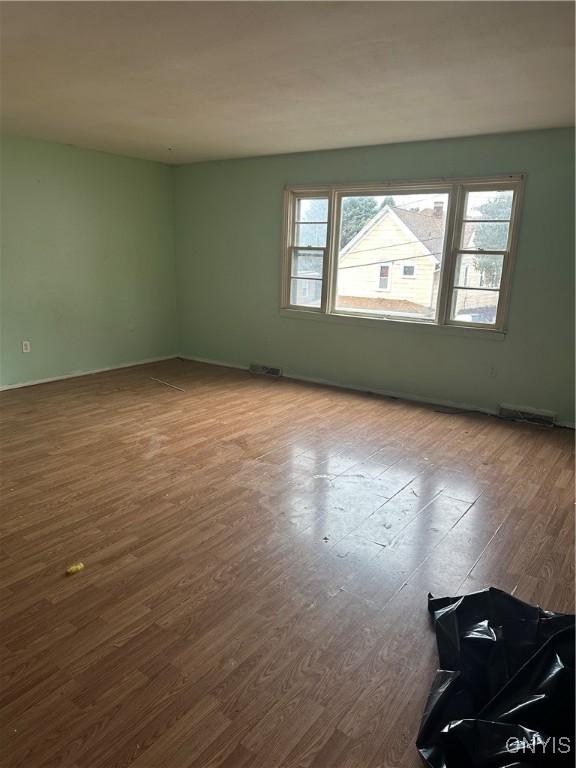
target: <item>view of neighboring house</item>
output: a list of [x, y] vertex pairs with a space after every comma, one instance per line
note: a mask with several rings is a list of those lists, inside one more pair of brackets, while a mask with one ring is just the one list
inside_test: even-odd
[[433, 209], [413, 210], [387, 205], [380, 210], [339, 253], [337, 307], [341, 309], [364, 310], [389, 314], [398, 313], [432, 318], [435, 312], [443, 247], [445, 224], [444, 202], [436, 202]]
[[[431, 319], [435, 316], [444, 243], [446, 213], [443, 201], [436, 200], [432, 207], [421, 210], [386, 205], [373, 217], [339, 253], [336, 308], [345, 310], [392, 315], [397, 314]], [[491, 304], [494, 296], [481, 291], [460, 291], [454, 313], [456, 319], [490, 322], [495, 309]], [[470, 288], [483, 287], [484, 276], [473, 256], [464, 256], [458, 271], [460, 284]], [[467, 234], [465, 247], [472, 248], [474, 236], [472, 231]]]

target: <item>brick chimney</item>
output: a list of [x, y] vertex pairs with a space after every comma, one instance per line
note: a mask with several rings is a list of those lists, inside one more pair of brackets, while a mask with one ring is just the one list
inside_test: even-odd
[[444, 209], [444, 205], [443, 201], [435, 201], [434, 204], [433, 215], [438, 218], [442, 218], [443, 216]]

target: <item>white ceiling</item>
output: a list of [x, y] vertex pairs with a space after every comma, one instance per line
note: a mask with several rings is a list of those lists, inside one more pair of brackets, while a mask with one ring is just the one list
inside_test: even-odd
[[574, 3], [568, 2], [2, 2], [2, 98], [4, 131], [165, 162], [182, 162], [572, 125], [574, 116]]

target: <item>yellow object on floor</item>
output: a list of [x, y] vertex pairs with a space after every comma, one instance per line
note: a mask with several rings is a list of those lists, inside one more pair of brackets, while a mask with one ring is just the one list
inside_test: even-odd
[[66, 574], [68, 575], [72, 575], [84, 569], [84, 564], [81, 562], [70, 565], [66, 570]]

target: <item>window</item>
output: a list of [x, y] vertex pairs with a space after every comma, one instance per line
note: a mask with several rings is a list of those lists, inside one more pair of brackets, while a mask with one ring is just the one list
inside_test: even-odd
[[300, 197], [296, 200], [295, 209], [294, 234], [294, 244], [291, 248], [291, 260], [290, 303], [297, 306], [319, 308], [321, 305], [324, 263], [326, 255], [329, 201], [327, 197]]
[[458, 237], [459, 241], [452, 292], [450, 318], [455, 321], [496, 325], [503, 271], [509, 250], [514, 197], [514, 190], [510, 189], [495, 190], [465, 190], [463, 196], [463, 210]]
[[356, 316], [486, 328], [502, 330], [505, 323], [523, 175], [479, 180], [446, 180], [351, 187], [287, 188], [285, 200], [285, 244], [282, 277], [282, 306], [288, 309], [344, 316]]
[[379, 282], [379, 290], [388, 290], [389, 286], [389, 265], [380, 265]]

